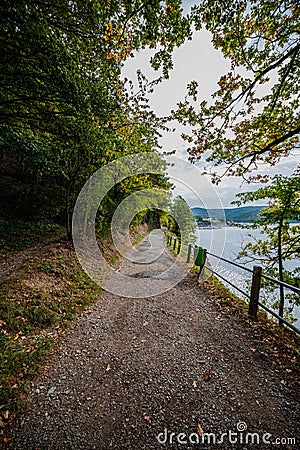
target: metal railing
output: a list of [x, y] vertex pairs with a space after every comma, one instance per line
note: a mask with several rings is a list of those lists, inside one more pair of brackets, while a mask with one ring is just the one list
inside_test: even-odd
[[[200, 275], [204, 268], [208, 270], [215, 275], [220, 278], [246, 297], [249, 301], [248, 314], [252, 320], [257, 320], [258, 307], [260, 307], [279, 320], [279, 323], [287, 326], [298, 334], [300, 334], [300, 330], [295, 326], [280, 315], [259, 301], [261, 284], [261, 280], [262, 278], [282, 286], [300, 295], [300, 289], [296, 287], [284, 282], [271, 277], [263, 273], [261, 266], [254, 266], [252, 270], [237, 263], [209, 252], [201, 247], [190, 243], [186, 244], [187, 248], [187, 252], [183, 251], [183, 246], [178, 238], [170, 235], [166, 233], [167, 241], [167, 245], [171, 246], [175, 252], [186, 255], [186, 262], [191, 262], [192, 258], [192, 251], [194, 251], [193, 260], [195, 265], [199, 266], [200, 270]], [[228, 263], [252, 274], [250, 294], [241, 289], [206, 264], [207, 258], [208, 255]], [[202, 249], [201, 258], [199, 256], [199, 249]]]

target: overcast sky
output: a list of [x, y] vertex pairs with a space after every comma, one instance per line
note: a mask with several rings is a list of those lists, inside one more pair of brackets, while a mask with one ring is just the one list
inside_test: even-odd
[[[186, 93], [186, 85], [193, 80], [198, 80], [199, 92], [198, 103], [204, 99], [209, 100], [212, 93], [217, 90], [217, 83], [221, 75], [226, 74], [230, 67], [229, 61], [225, 60], [221, 52], [214, 49], [211, 43], [211, 34], [205, 30], [194, 32], [192, 41], [188, 41], [180, 47], [174, 50], [173, 57], [174, 68], [170, 73], [170, 77], [155, 87], [154, 93], [149, 96], [149, 105], [158, 116], [168, 115], [172, 109], [175, 109], [177, 101], [183, 100]], [[244, 192], [248, 190], [253, 190], [253, 185], [249, 186], [237, 177], [226, 177], [218, 186], [212, 185], [210, 189], [212, 205], [207, 204], [208, 199], [206, 195], [206, 206], [213, 208], [217, 197], [219, 197], [224, 207], [232, 207], [231, 203], [238, 192]], [[128, 59], [123, 70], [123, 76], [135, 81], [137, 69], [141, 69], [148, 79], [155, 79], [160, 74], [151, 68], [149, 61], [153, 52], [147, 49], [136, 52], [134, 58]], [[176, 155], [187, 160], [188, 156], [186, 149], [187, 145], [180, 136], [184, 128], [176, 123], [172, 123], [176, 129], [176, 133], [164, 133], [160, 141], [164, 151], [170, 151], [176, 149]], [[188, 186], [184, 186], [174, 179], [173, 181], [176, 187], [175, 194], [182, 194], [191, 207], [202, 206], [200, 200]], [[285, 158], [273, 169], [273, 173], [290, 174], [299, 162], [299, 153]], [[200, 170], [191, 170], [191, 175], [194, 179], [192, 184], [197, 183], [206, 190], [210, 179], [202, 175]], [[264, 166], [259, 169], [261, 173], [271, 172], [268, 167]], [[193, 1], [184, 1], [186, 13]], [[204, 167], [204, 161], [196, 165]], [[180, 180], [180, 173], [177, 174]]]

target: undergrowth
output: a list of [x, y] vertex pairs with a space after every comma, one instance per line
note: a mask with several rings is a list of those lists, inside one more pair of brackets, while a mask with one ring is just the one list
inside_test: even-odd
[[7, 411], [15, 413], [24, 407], [24, 390], [28, 383], [37, 373], [52, 349], [56, 339], [72, 320], [88, 306], [98, 300], [101, 289], [91, 281], [82, 269], [77, 261], [75, 253], [66, 240], [57, 244], [51, 248], [47, 255], [30, 263], [24, 273], [17, 275], [3, 283], [0, 298], [1, 319], [0, 324], [0, 385], [1, 411], [7, 416]]
[[0, 256], [4, 257], [13, 252], [20, 251], [35, 244], [45, 237], [50, 237], [63, 232], [63, 228], [59, 225], [44, 221], [36, 222], [29, 222], [21, 220], [12, 220], [0, 218]]

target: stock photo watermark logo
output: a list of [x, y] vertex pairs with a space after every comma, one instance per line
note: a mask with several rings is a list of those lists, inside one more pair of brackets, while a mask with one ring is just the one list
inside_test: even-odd
[[[106, 165], [94, 173], [85, 184], [77, 199], [74, 210], [72, 224], [72, 231], [74, 247], [79, 261], [89, 277], [106, 291], [123, 297], [138, 298], [151, 297], [167, 291], [179, 283], [186, 275], [193, 263], [181, 265], [175, 260], [156, 277], [155, 282], [150, 278], [135, 278], [117, 270], [108, 264], [97, 243], [95, 227], [97, 212], [105, 196], [119, 183], [128, 178], [146, 174], [165, 175], [165, 168], [160, 155], [153, 153], [142, 153], [122, 157]], [[152, 263], [164, 258], [165, 247], [161, 245], [162, 239], [162, 231], [150, 232], [149, 239], [150, 245], [148, 250], [142, 252], [137, 248], [133, 247], [128, 234], [131, 221], [139, 213], [148, 209], [156, 209], [169, 213], [169, 192], [163, 189], [152, 188], [135, 191], [126, 197], [116, 208], [111, 221], [110, 228], [114, 244], [119, 253], [126, 259], [139, 266]], [[185, 193], [196, 202], [207, 209], [216, 208], [223, 210], [219, 196], [210, 181], [202, 175], [200, 170], [190, 163], [172, 155], [166, 158], [169, 179], [180, 191]], [[223, 238], [216, 243], [212, 240], [211, 246], [213, 250], [222, 253], [225, 241], [225, 228]], [[176, 217], [181, 234], [181, 238], [185, 241], [184, 230], [184, 217]], [[213, 248], [214, 244], [218, 245], [217, 249]]]
[[216, 433], [212, 432], [203, 432], [201, 428], [201, 433], [192, 432], [188, 434], [181, 432], [177, 433], [169, 431], [165, 428], [163, 432], [159, 433], [156, 437], [159, 444], [163, 445], [167, 444], [174, 445], [180, 444], [181, 445], [220, 445], [220, 446], [228, 444], [235, 445], [262, 445], [279, 446], [283, 445], [296, 446], [296, 439], [293, 437], [276, 437], [267, 432], [262, 432], [260, 433], [248, 431], [248, 427], [246, 422], [241, 421], [236, 424], [236, 428], [234, 430], [230, 429], [225, 432]]

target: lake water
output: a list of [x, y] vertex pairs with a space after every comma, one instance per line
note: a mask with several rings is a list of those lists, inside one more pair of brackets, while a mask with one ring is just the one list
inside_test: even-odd
[[[209, 252], [239, 264], [252, 270], [253, 265], [261, 265], [257, 262], [249, 262], [249, 258], [237, 259], [238, 254], [247, 242], [252, 241], [256, 238], [264, 238], [258, 229], [248, 229], [231, 226], [225, 226], [227, 227], [210, 229], [200, 228], [197, 231], [197, 244], [207, 249]], [[209, 262], [214, 270], [222, 275], [226, 279], [245, 292], [250, 293], [251, 277], [251, 273], [209, 255]], [[286, 265], [289, 270], [300, 266], [300, 260], [288, 261]], [[298, 319], [295, 325], [300, 328], [300, 306], [294, 308], [294, 316]], [[270, 302], [265, 293], [261, 291], [261, 300], [266, 301], [266, 305], [270, 307]], [[241, 297], [241, 293], [222, 280], [225, 285], [237, 295]]]

